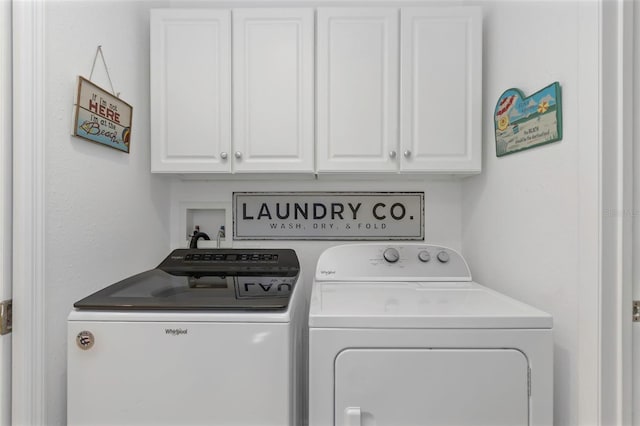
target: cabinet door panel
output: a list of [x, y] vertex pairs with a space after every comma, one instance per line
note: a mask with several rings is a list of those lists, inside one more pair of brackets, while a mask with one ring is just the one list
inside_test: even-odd
[[231, 39], [230, 14], [229, 10], [152, 10], [151, 15], [151, 124], [152, 172], [203, 172], [230, 171], [229, 163], [220, 154], [229, 150], [231, 136], [230, 49]]
[[317, 73], [318, 122], [317, 159], [318, 171], [397, 171], [397, 157], [389, 152], [398, 150], [398, 45], [399, 41], [398, 10], [393, 8], [320, 8], [317, 13]]
[[482, 39], [480, 10], [476, 8], [408, 8], [401, 11], [402, 40], [401, 65], [402, 91], [401, 96], [401, 141], [402, 151], [411, 153], [402, 156], [401, 171], [434, 171], [439, 172], [480, 171], [481, 155], [481, 86], [482, 82], [481, 65]]
[[288, 172], [313, 171], [314, 115], [313, 104], [313, 52], [314, 46], [313, 9], [279, 9], [233, 9], [234, 113], [234, 152], [239, 153], [234, 159], [234, 171], [241, 172], [268, 171]]

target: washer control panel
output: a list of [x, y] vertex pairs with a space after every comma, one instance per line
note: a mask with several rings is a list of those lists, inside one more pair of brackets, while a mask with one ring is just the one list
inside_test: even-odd
[[173, 275], [184, 276], [235, 276], [239, 275], [254, 276], [297, 276], [300, 270], [299, 262], [295, 251], [288, 249], [175, 249], [157, 268]]
[[447, 247], [415, 243], [392, 243], [383, 243], [353, 244], [333, 247], [325, 251], [319, 258], [316, 273], [316, 280], [325, 281], [471, 281], [471, 275], [467, 264], [463, 257], [456, 251]]

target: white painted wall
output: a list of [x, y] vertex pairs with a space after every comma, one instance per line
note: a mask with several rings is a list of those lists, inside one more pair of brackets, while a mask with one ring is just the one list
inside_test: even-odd
[[[178, 203], [186, 201], [230, 203], [232, 191], [288, 190], [426, 191], [426, 236], [428, 241], [460, 249], [460, 181], [437, 180], [427, 183], [423, 179], [361, 180], [326, 178], [317, 181], [312, 178], [300, 181], [230, 181], [196, 182], [149, 174], [149, 98], [148, 81], [149, 69], [148, 10], [153, 7], [165, 7], [164, 2], [114, 2], [108, 1], [74, 2], [51, 1], [46, 3], [46, 79], [45, 83], [47, 148], [46, 155], [46, 313], [46, 361], [45, 370], [46, 424], [64, 424], [66, 415], [66, 317], [73, 303], [88, 294], [129, 275], [155, 266], [168, 252], [172, 241], [177, 241]], [[131, 151], [129, 155], [70, 136], [73, 96], [77, 75], [88, 76], [98, 44], [102, 46], [116, 91], [134, 107]], [[317, 257], [330, 243], [299, 242], [294, 245], [302, 257], [307, 283], [311, 278]], [[92, 80], [105, 89], [111, 87], [99, 60]], [[266, 246], [292, 246], [290, 242], [262, 243]], [[251, 241], [235, 245], [256, 246]]]
[[[598, 134], [584, 134], [580, 129], [590, 127], [598, 85], [583, 85], [585, 75], [593, 75], [598, 69], [581, 67], [585, 62], [580, 55], [587, 49], [598, 49], [592, 38], [598, 31], [597, 15], [581, 16], [580, 2], [572, 1], [536, 2], [482, 2], [485, 17], [484, 26], [483, 174], [464, 181], [462, 189], [462, 240], [463, 252], [477, 281], [551, 313], [554, 318], [555, 356], [554, 425], [594, 424], [579, 421], [579, 303], [582, 291], [588, 291], [580, 279], [580, 260], [581, 244], [591, 243], [589, 235], [581, 235], [581, 193], [591, 182], [580, 181], [582, 150], [592, 149]], [[555, 81], [559, 81], [562, 89], [563, 141], [499, 158], [495, 154], [493, 114], [498, 97], [507, 89], [514, 87], [529, 95]], [[599, 170], [594, 167], [590, 171], [595, 179]]]
[[[119, 279], [154, 266], [167, 254], [169, 246], [169, 194], [166, 178], [150, 174], [149, 141], [149, 8], [163, 6], [161, 2], [65, 1], [47, 2], [45, 19], [46, 31], [46, 122], [47, 144], [45, 163], [46, 173], [46, 349], [46, 424], [57, 425], [66, 424], [66, 317], [75, 301]], [[132, 152], [128, 155], [122, 152], [70, 136], [74, 88], [78, 74], [88, 77], [98, 44], [102, 46], [116, 90], [121, 92], [121, 97], [133, 106]], [[93, 79], [100, 86], [110, 89], [102, 64], [98, 61]]]
[[[578, 195], [581, 187], [579, 126], [586, 126], [583, 100], [594, 94], [579, 87], [581, 68], [582, 29], [594, 25], [587, 35], [596, 34], [597, 21], [579, 24], [579, 2], [473, 2], [484, 7], [484, 174], [463, 181], [433, 180], [371, 180], [331, 179], [292, 181], [181, 181], [177, 178], [149, 175], [148, 8], [165, 6], [167, 2], [49, 1], [46, 7], [46, 117], [47, 142], [46, 161], [46, 393], [47, 403], [46, 424], [65, 424], [65, 339], [66, 315], [74, 301], [112, 282], [158, 263], [171, 248], [183, 242], [180, 203], [198, 202], [231, 203], [232, 191], [343, 191], [348, 190], [425, 191], [426, 241], [461, 249], [470, 262], [474, 279], [554, 314], [556, 350], [555, 425], [578, 424], [578, 302], [580, 294], [580, 201]], [[97, 45], [102, 44], [116, 88], [134, 108], [132, 147], [130, 155], [69, 136], [73, 91], [77, 74], [88, 75]], [[512, 86], [531, 93], [557, 80], [563, 88], [564, 140], [553, 144], [498, 159], [495, 155], [492, 115], [498, 95]], [[264, 246], [295, 246], [302, 258], [306, 277], [309, 281], [318, 255], [331, 242], [260, 242]], [[99, 66], [93, 79], [107, 89], [110, 84]]]

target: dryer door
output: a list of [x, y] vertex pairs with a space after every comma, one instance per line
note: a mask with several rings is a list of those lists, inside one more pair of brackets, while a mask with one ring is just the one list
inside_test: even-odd
[[529, 399], [528, 362], [524, 354], [518, 350], [508, 349], [351, 349], [340, 352], [335, 362], [335, 426], [448, 426], [512, 426], [529, 425]]

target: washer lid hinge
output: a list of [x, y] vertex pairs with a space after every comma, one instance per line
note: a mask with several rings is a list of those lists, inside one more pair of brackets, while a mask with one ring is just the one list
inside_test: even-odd
[[10, 299], [0, 302], [0, 335], [4, 335], [12, 332], [12, 300]]
[[635, 300], [637, 301], [633, 301], [633, 322], [640, 322], [640, 300]]

